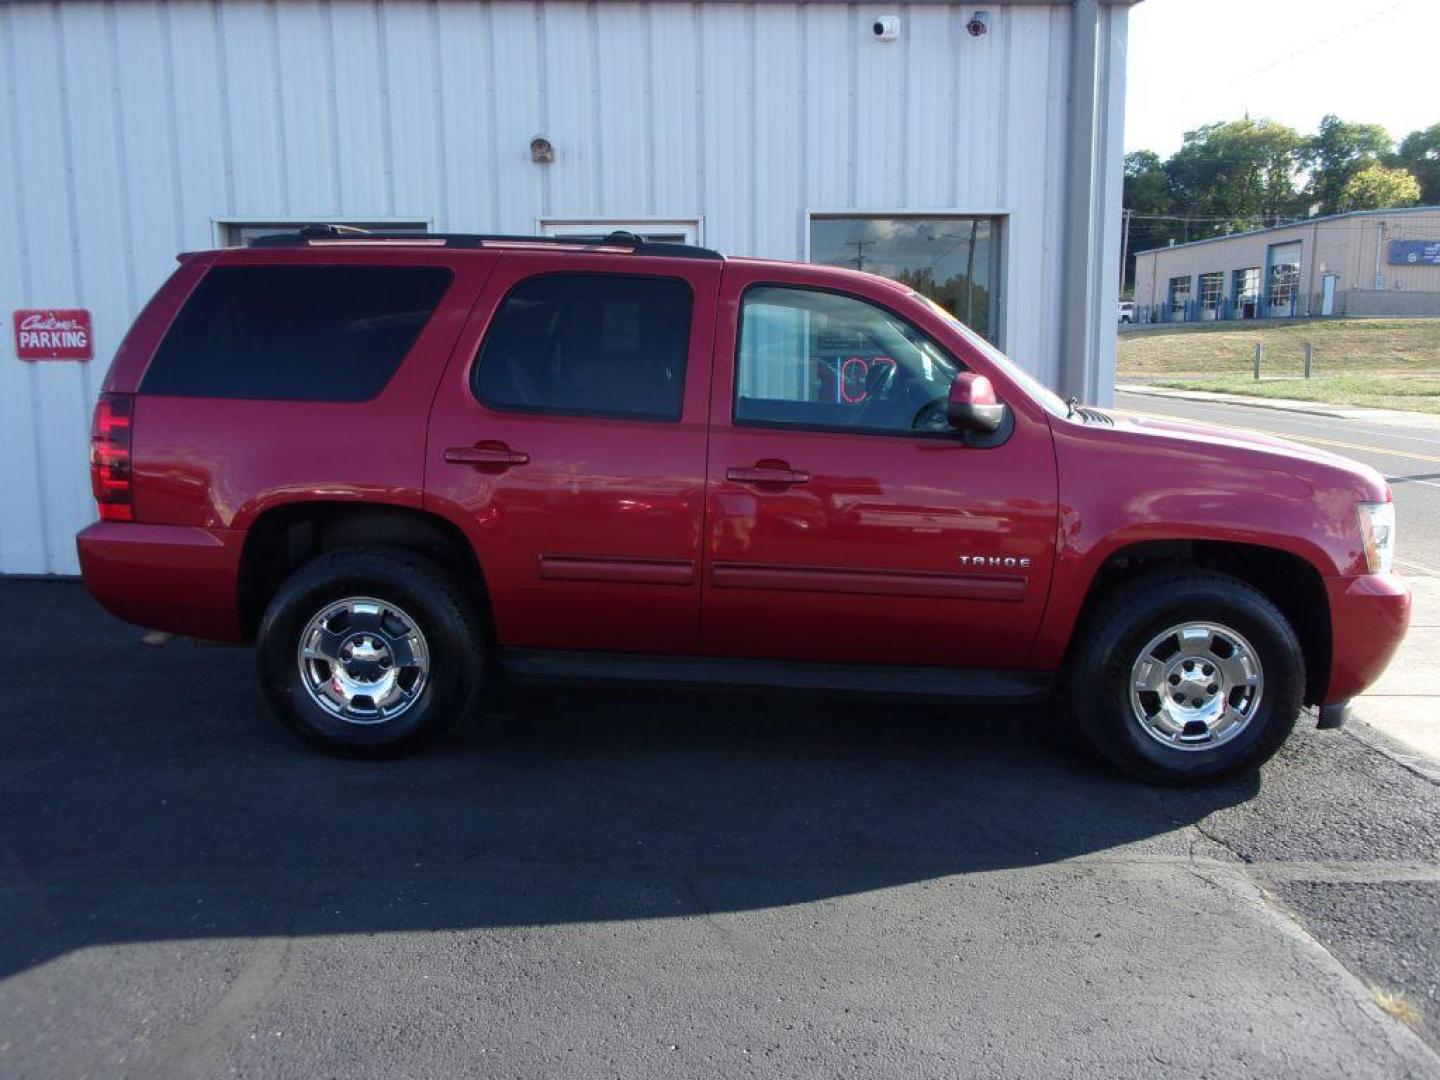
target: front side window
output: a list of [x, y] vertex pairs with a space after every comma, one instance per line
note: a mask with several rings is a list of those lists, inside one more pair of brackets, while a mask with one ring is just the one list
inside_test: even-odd
[[524, 280], [506, 296], [486, 333], [472, 377], [475, 394], [485, 405], [501, 410], [673, 420], [680, 418], [691, 321], [692, 293], [688, 283], [671, 278], [586, 274], [550, 274]]
[[742, 302], [734, 415], [736, 422], [878, 432], [949, 431], [945, 410], [947, 393], [961, 365], [903, 319], [865, 301], [833, 293], [778, 286], [756, 286], [746, 292]]
[[1053, 415], [1063, 418], [1071, 416], [1073, 411], [1068, 403], [1023, 367], [962, 323], [932, 300], [917, 293], [911, 293], [912, 297], [927, 303], [937, 314], [946, 319], [955, 332], [963, 338], [969, 346], [985, 356], [988, 361], [1003, 372], [1035, 401]]
[[176, 317], [145, 374], [141, 390], [150, 394], [250, 399], [356, 402], [372, 398], [383, 389], [425, 326], [453, 277], [450, 270], [438, 267], [326, 266], [218, 266], [208, 271]]

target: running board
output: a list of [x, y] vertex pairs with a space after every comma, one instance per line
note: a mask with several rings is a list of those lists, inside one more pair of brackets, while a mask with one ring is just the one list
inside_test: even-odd
[[500, 662], [506, 673], [521, 682], [588, 685], [815, 692], [918, 697], [989, 702], [1020, 702], [1044, 699], [1054, 686], [1054, 673], [1045, 672], [819, 663], [770, 660], [506, 648], [500, 650]]

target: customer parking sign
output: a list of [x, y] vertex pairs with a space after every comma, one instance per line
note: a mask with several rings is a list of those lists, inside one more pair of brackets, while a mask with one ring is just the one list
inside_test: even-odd
[[90, 360], [93, 355], [93, 341], [90, 311], [83, 309], [36, 309], [14, 311], [14, 334], [17, 358], [27, 361], [56, 360]]

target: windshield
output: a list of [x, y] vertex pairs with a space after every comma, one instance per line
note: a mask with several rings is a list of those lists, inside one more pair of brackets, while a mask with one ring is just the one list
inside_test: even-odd
[[959, 320], [951, 313], [933, 300], [915, 291], [912, 296], [921, 300], [941, 316], [964, 337], [966, 341], [1015, 382], [1019, 384], [1026, 393], [1053, 414], [1061, 418], [1068, 417], [1070, 410], [1066, 402], [1032, 375]]

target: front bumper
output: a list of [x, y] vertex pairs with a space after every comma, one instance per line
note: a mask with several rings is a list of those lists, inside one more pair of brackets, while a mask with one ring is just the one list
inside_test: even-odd
[[234, 642], [242, 638], [238, 612], [238, 575], [245, 533], [196, 527], [98, 521], [78, 533], [76, 543], [85, 586], [93, 598], [118, 618], [149, 628], [212, 640]]
[[1411, 608], [1411, 593], [1404, 581], [1394, 574], [1374, 574], [1355, 577], [1325, 579], [1329, 603], [1332, 637], [1330, 677], [1323, 704], [1336, 704], [1348, 701], [1374, 683], [1384, 671], [1396, 652], [1408, 626]]

